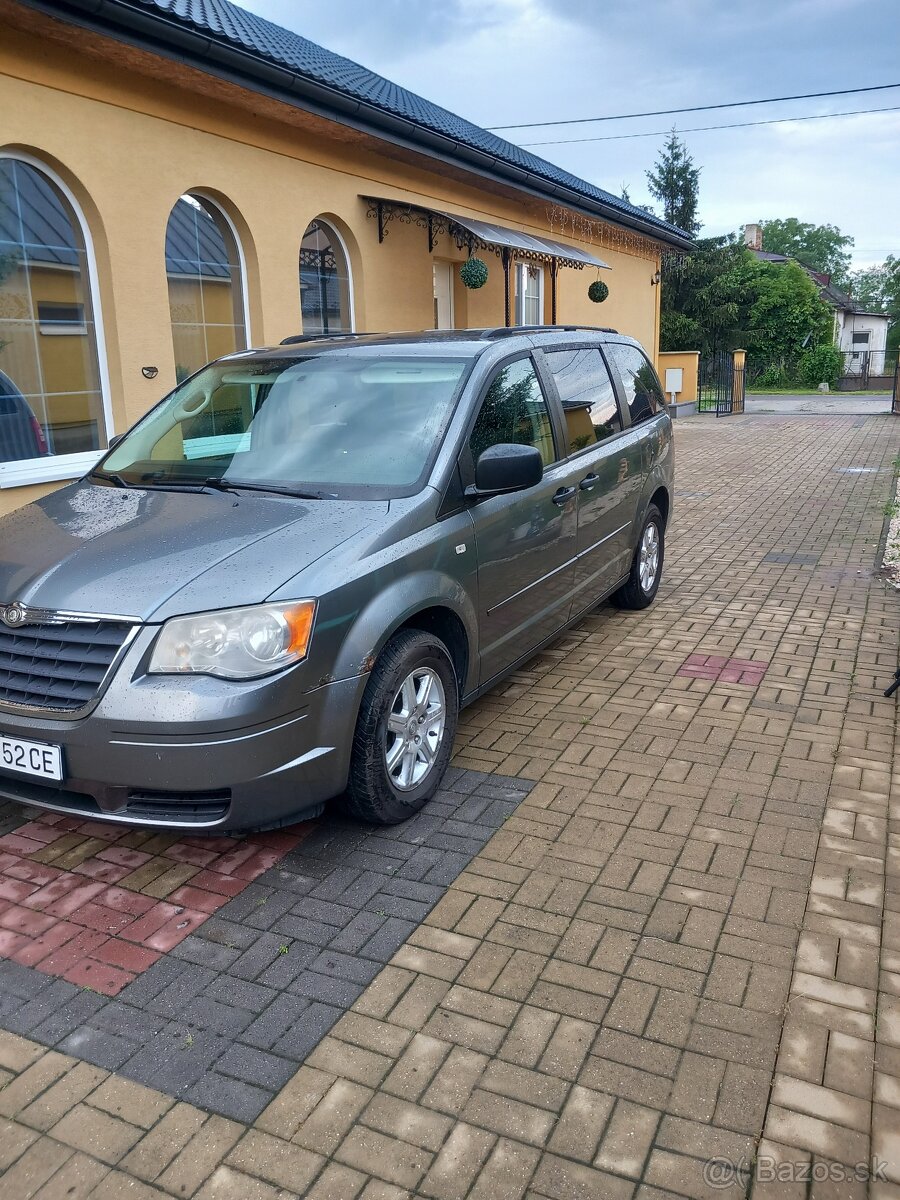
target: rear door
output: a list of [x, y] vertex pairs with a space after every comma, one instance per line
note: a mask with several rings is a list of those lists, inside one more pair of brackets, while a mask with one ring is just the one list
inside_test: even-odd
[[564, 419], [565, 448], [578, 490], [577, 558], [574, 585], [574, 612], [588, 607], [609, 591], [628, 573], [632, 551], [633, 514], [641, 489], [642, 463], [636, 435], [628, 428], [608, 367], [597, 345], [544, 351], [543, 360], [555, 385]]
[[511, 359], [496, 369], [486, 388], [460, 464], [464, 484], [474, 482], [474, 465], [482, 451], [496, 444], [515, 443], [538, 447], [544, 464], [544, 477], [538, 485], [525, 491], [477, 500], [471, 508], [478, 558], [478, 594], [480, 634], [480, 682], [485, 684], [566, 624], [571, 606], [577, 531], [577, 490], [570, 465], [560, 461], [550, 409], [530, 354]]

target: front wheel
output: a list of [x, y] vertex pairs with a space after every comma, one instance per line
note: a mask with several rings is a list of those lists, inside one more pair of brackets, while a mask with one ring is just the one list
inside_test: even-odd
[[661, 580], [665, 546], [664, 535], [665, 527], [661, 512], [655, 505], [650, 504], [632, 562], [631, 570], [628, 580], [611, 598], [616, 606], [623, 609], [638, 610], [648, 607], [654, 600]]
[[349, 781], [344, 804], [353, 817], [375, 824], [396, 824], [410, 817], [434, 795], [446, 770], [452, 751], [458, 719], [458, 686], [452, 660], [444, 642], [427, 632], [408, 628], [392, 637], [381, 653], [364, 692], [352, 748]]

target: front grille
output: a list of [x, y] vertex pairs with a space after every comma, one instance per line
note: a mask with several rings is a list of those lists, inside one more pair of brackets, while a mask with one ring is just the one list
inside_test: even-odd
[[27, 625], [12, 629], [0, 624], [0, 701], [10, 704], [63, 711], [76, 711], [94, 699], [110, 666], [133, 626], [125, 622], [73, 620], [58, 624]]

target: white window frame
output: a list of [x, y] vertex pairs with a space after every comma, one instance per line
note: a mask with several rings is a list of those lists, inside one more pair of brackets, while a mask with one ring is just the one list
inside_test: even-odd
[[[57, 187], [70, 205], [83, 239], [87, 264], [87, 281], [92, 308], [105, 441], [109, 441], [115, 434], [110, 397], [111, 393], [97, 265], [91, 232], [80, 205], [70, 188], [56, 172], [40, 159], [23, 152], [0, 149], [0, 158], [22, 162], [41, 173]], [[25, 486], [78, 478], [90, 470], [107, 450], [101, 449], [4, 463], [0, 461], [0, 489]]]
[[[545, 301], [544, 288], [544, 267], [538, 263], [526, 260], [517, 260], [514, 265], [514, 324], [517, 326], [526, 324], [524, 317], [524, 289], [520, 292], [520, 280], [529, 269], [537, 270], [539, 320], [536, 324], [543, 324], [544, 305]], [[522, 319], [518, 319], [521, 311]]]
[[[355, 291], [351, 259], [343, 236], [333, 223], [325, 217], [316, 214], [306, 222], [301, 235], [301, 244], [310, 225], [316, 223], [325, 228], [340, 247], [346, 264], [349, 295], [349, 305], [350, 333], [356, 333]], [[300, 306], [300, 327], [302, 333], [302, 294], [297, 296]]]
[[230, 231], [237, 249], [239, 267], [241, 275], [241, 306], [244, 325], [246, 346], [242, 349], [247, 350], [253, 348], [251, 328], [247, 270], [245, 256], [241, 238], [232, 218], [223, 206], [213, 197], [201, 189], [193, 189], [182, 194], [193, 198], [212, 208], [222, 217]]

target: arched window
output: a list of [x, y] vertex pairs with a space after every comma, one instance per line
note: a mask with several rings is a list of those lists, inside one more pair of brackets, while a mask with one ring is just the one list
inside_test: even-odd
[[346, 332], [352, 331], [350, 274], [347, 256], [335, 231], [319, 220], [315, 220], [307, 228], [301, 244], [299, 270], [302, 322], [303, 332], [308, 334]]
[[166, 269], [177, 378], [179, 382], [211, 360], [248, 347], [244, 305], [244, 284], [237, 238], [223, 213], [210, 201], [187, 193], [177, 201], [169, 217], [166, 232]]
[[47, 172], [23, 158], [4, 155], [0, 156], [0, 466], [59, 455], [90, 452], [107, 446], [107, 432], [90, 270], [84, 227], [66, 190]]

